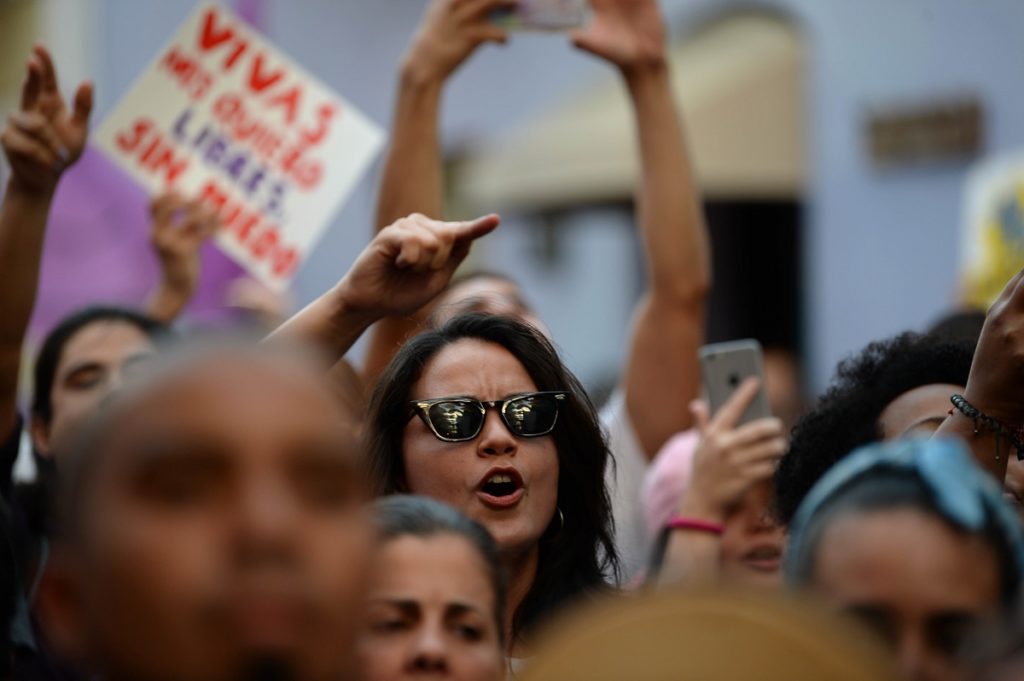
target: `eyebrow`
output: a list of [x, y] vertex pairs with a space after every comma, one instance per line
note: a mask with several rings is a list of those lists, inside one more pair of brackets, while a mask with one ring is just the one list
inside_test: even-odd
[[138, 471], [151, 466], [165, 465], [172, 462], [176, 464], [200, 465], [204, 467], [220, 466], [226, 463], [216, 444], [211, 445], [205, 438], [191, 437], [182, 437], [167, 431], [156, 431], [142, 442], [129, 446], [132, 452], [130, 464]]
[[91, 360], [83, 360], [69, 366], [66, 369], [60, 376], [62, 379], [85, 370], [101, 369], [103, 368], [103, 364], [97, 361]]
[[536, 389], [531, 389], [527, 390], [521, 390], [507, 393], [502, 397], [495, 400], [485, 400], [476, 396], [470, 395], [452, 395], [414, 400], [414, 402], [420, 402], [446, 400], [473, 400], [481, 402], [489, 402], [493, 401], [498, 402], [506, 401], [520, 397], [531, 395], [538, 392], [544, 392]]
[[[70, 365], [61, 375], [64, 378], [87, 369], [101, 369], [105, 366], [104, 363], [90, 359], [86, 359]], [[148, 360], [157, 356], [156, 351], [146, 351], [133, 354], [125, 358], [120, 364], [123, 365], [129, 365]]]
[[[397, 597], [393, 598], [385, 596], [370, 599], [370, 603], [381, 605], [389, 605], [397, 608], [405, 612], [418, 612], [421, 608], [419, 601], [405, 597]], [[479, 608], [470, 604], [457, 601], [445, 603], [445, 612], [446, 616], [457, 616], [465, 614], [477, 614], [484, 617], [483, 611]]]

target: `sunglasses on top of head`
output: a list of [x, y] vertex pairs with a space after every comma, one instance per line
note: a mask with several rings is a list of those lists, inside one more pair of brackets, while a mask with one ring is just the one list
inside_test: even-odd
[[463, 442], [475, 439], [482, 431], [488, 409], [495, 409], [510, 432], [517, 436], [526, 438], [543, 436], [551, 433], [556, 425], [560, 404], [569, 394], [563, 391], [543, 391], [516, 395], [503, 400], [483, 401], [468, 397], [446, 397], [412, 402], [411, 406], [437, 438], [446, 442]]

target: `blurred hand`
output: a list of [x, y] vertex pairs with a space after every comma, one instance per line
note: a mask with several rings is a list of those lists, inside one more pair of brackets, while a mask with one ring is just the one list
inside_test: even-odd
[[240, 310], [259, 324], [268, 332], [280, 326], [286, 320], [293, 303], [287, 294], [276, 292], [251, 277], [242, 277], [231, 282], [226, 293], [226, 305], [232, 308]]
[[665, 59], [665, 28], [657, 0], [590, 0], [594, 14], [590, 25], [571, 32], [570, 37], [577, 47], [603, 58], [625, 70], [640, 66], [663, 64]]
[[215, 210], [205, 206], [198, 200], [187, 200], [175, 192], [170, 192], [161, 195], [152, 202], [150, 207], [152, 220], [151, 242], [158, 257], [161, 269], [161, 285], [190, 297], [197, 285], [200, 272], [200, 253], [202, 245], [211, 238], [221, 224]]
[[1024, 270], [1021, 270], [1006, 286], [994, 304], [990, 307], [978, 343], [965, 392], [968, 401], [983, 412], [1007, 424], [1015, 426], [1024, 425], [1024, 402], [1021, 398], [1021, 388], [1024, 384]]
[[517, 4], [516, 0], [433, 0], [414, 38], [405, 59], [405, 66], [428, 80], [444, 81], [481, 45], [488, 42], [506, 43], [507, 33], [490, 21], [490, 14], [497, 9], [513, 7]]
[[409, 315], [419, 310], [446, 287], [457, 268], [468, 254], [472, 243], [495, 229], [501, 221], [497, 215], [490, 215], [466, 222], [438, 222], [417, 213], [395, 223], [379, 232], [339, 284], [337, 291], [346, 310], [375, 317]]
[[781, 420], [773, 418], [760, 419], [738, 427], [739, 420], [756, 395], [759, 387], [759, 380], [751, 378], [743, 383], [711, 420], [706, 403], [698, 401], [691, 406], [701, 440], [694, 455], [692, 476], [688, 491], [682, 500], [679, 513], [685, 517], [693, 517], [720, 523], [725, 520], [731, 507], [738, 503], [747, 491], [757, 483], [770, 479], [780, 458], [784, 453], [787, 445]]
[[9, 117], [8, 124], [0, 136], [0, 140], [12, 170], [11, 181], [18, 189], [32, 193], [49, 194], [53, 192], [63, 171], [78, 160], [84, 149], [88, 135], [88, 124], [92, 107], [93, 91], [91, 83], [83, 83], [76, 91], [73, 110], [69, 111], [59, 90], [56, 72], [50, 55], [44, 47], [36, 45], [27, 63], [27, 76], [22, 88], [20, 110]]

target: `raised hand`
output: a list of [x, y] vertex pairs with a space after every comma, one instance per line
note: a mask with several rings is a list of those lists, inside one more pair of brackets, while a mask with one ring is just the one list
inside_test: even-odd
[[219, 219], [215, 211], [205, 206], [198, 200], [188, 200], [176, 193], [170, 192], [157, 197], [150, 206], [152, 220], [151, 241], [158, 258], [161, 272], [158, 288], [151, 296], [146, 306], [147, 312], [152, 316], [169, 324], [181, 313], [192, 297], [198, 284], [200, 272], [200, 253], [202, 245], [216, 232], [220, 225]]
[[93, 97], [92, 85], [88, 82], [80, 85], [75, 94], [73, 108], [69, 110], [59, 89], [56, 71], [49, 53], [44, 47], [36, 45], [28, 61], [26, 79], [22, 88], [20, 110], [9, 117], [8, 124], [0, 136], [0, 142], [12, 168], [11, 182], [14, 187], [31, 193], [48, 194], [53, 192], [63, 171], [80, 157], [86, 144]]
[[405, 70], [414, 72], [425, 79], [443, 81], [463, 63], [477, 48], [486, 43], [504, 43], [508, 39], [505, 31], [491, 23], [489, 15], [497, 9], [513, 7], [517, 4], [516, 0], [433, 0], [427, 11], [418, 31], [405, 58]]
[[170, 192], [157, 197], [150, 206], [152, 220], [151, 241], [160, 263], [163, 284], [191, 293], [198, 281], [200, 266], [200, 248], [221, 226], [216, 211], [203, 205], [199, 200], [188, 200], [176, 193]]
[[638, 67], [663, 64], [665, 59], [665, 28], [657, 0], [591, 0], [593, 18], [588, 26], [574, 31], [569, 35], [577, 47], [603, 58], [626, 70]]
[[990, 308], [978, 343], [965, 392], [968, 401], [986, 414], [1010, 425], [1019, 426], [1024, 425], [1024, 339], [1024, 270], [1021, 270], [1004, 288], [998, 299]]
[[373, 317], [410, 315], [423, 307], [446, 287], [457, 268], [468, 254], [474, 241], [494, 230], [501, 223], [498, 216], [490, 215], [466, 222], [439, 222], [417, 213], [382, 229], [363, 252], [338, 286], [337, 292], [347, 311]]
[[779, 458], [785, 453], [786, 443], [782, 422], [774, 418], [761, 419], [736, 427], [741, 417], [756, 395], [759, 385], [757, 379], [748, 379], [735, 392], [714, 417], [710, 418], [706, 404], [697, 401], [693, 406], [694, 418], [700, 433], [700, 441], [694, 456], [691, 482], [680, 508], [680, 515], [722, 523], [730, 510], [753, 485], [771, 478]]

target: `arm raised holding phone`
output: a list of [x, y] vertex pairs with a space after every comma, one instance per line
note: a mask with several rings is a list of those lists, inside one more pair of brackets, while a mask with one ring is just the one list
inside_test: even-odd
[[[433, 0], [402, 62], [390, 142], [377, 204], [376, 224], [379, 228], [412, 213], [442, 216], [443, 210], [442, 155], [439, 134], [439, 115], [443, 88], [449, 78], [477, 49], [488, 43], [505, 43], [508, 34], [489, 20], [494, 11], [515, 6], [515, 0]], [[421, 309], [381, 320], [372, 330], [363, 372], [367, 384], [371, 385], [390, 361], [394, 353], [422, 324], [426, 313]]]
[[671, 436], [690, 427], [692, 421], [688, 406], [699, 394], [700, 374], [697, 351], [703, 343], [706, 299], [712, 281], [709, 238], [680, 118], [671, 90], [664, 23], [656, 0], [592, 0], [593, 20], [588, 27], [570, 33], [575, 45], [616, 65], [625, 82], [635, 113], [642, 172], [637, 201], [639, 222], [648, 268], [649, 285], [635, 311], [631, 341], [622, 383], [630, 422], [648, 458], [652, 458]]

